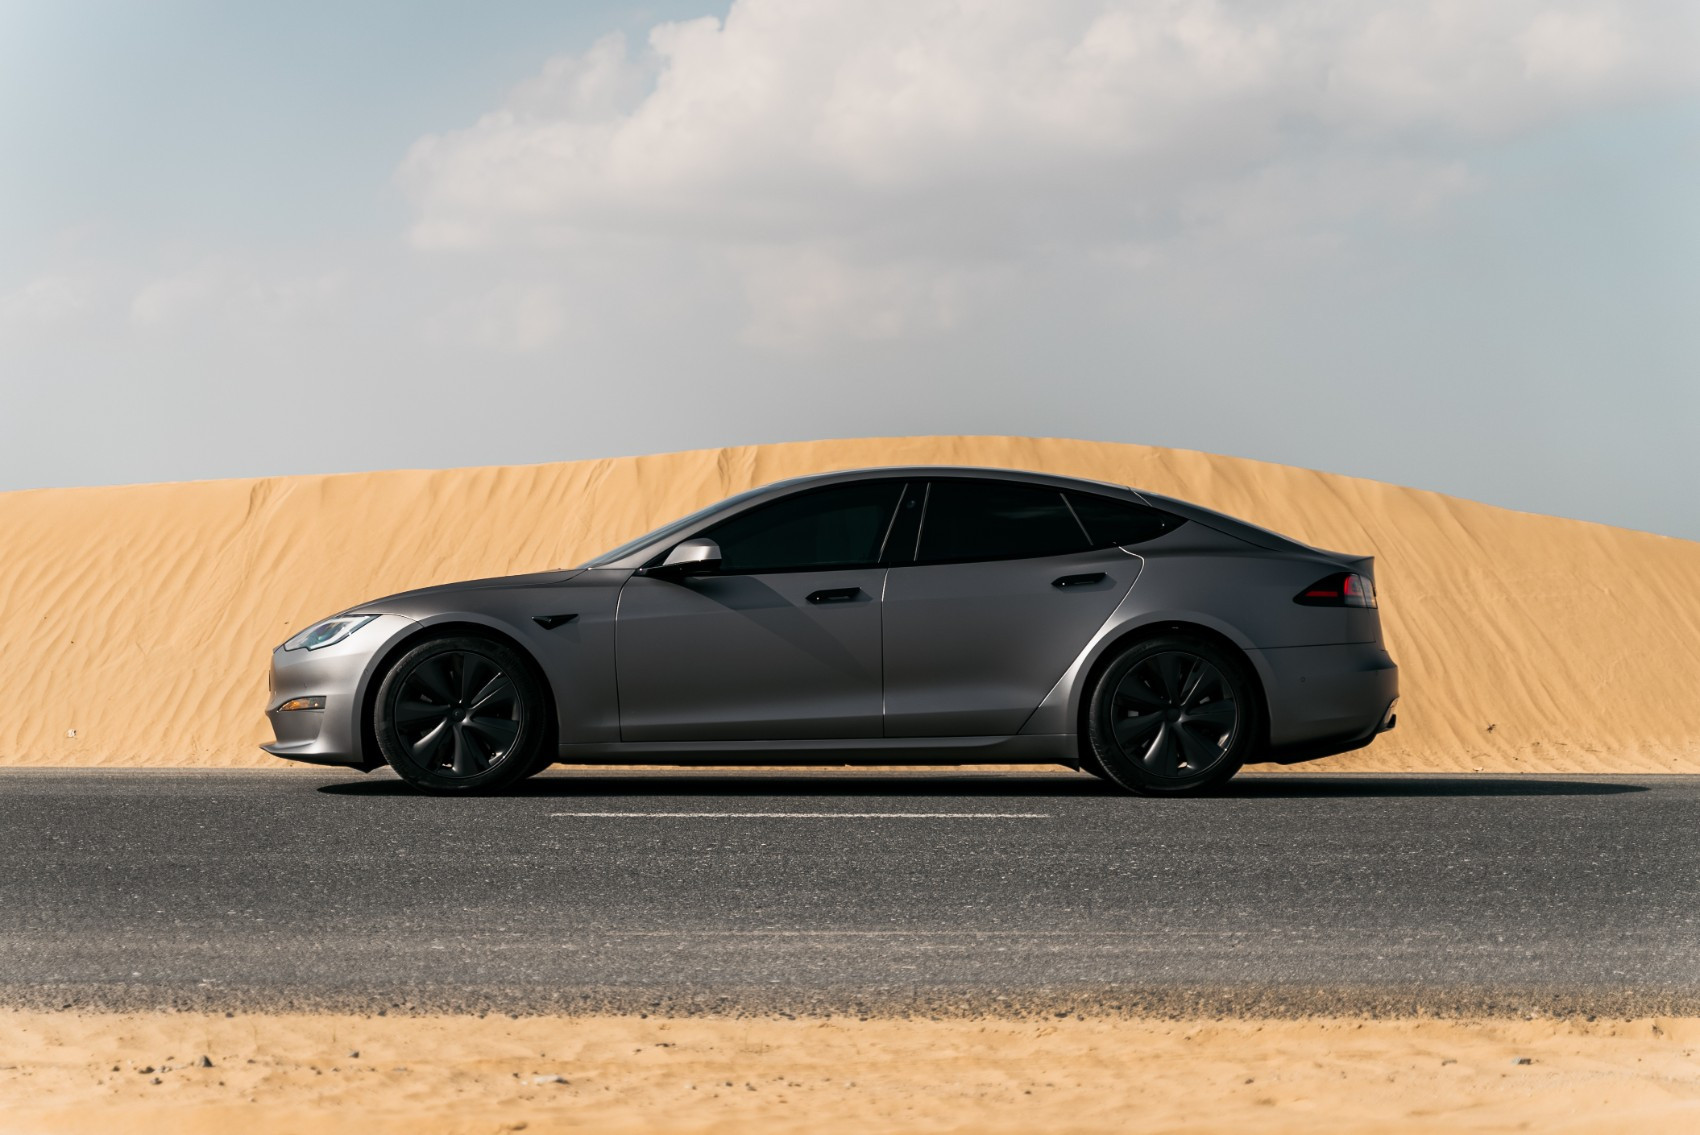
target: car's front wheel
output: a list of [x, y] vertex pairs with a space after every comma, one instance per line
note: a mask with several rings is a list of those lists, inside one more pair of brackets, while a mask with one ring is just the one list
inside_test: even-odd
[[539, 768], [548, 732], [548, 717], [542, 686], [528, 662], [509, 646], [487, 638], [458, 635], [430, 639], [411, 648], [394, 663], [381, 681], [375, 701], [373, 725], [382, 756], [403, 780], [424, 791], [442, 794], [471, 794], [504, 788]]
[[1111, 780], [1134, 792], [1156, 795], [1176, 795], [1206, 791], [1229, 780], [1242, 766], [1258, 736], [1261, 709], [1248, 665], [1236, 654], [1205, 639], [1182, 635], [1165, 635], [1136, 642], [1124, 648], [1103, 671], [1093, 688], [1087, 711], [1088, 752]]

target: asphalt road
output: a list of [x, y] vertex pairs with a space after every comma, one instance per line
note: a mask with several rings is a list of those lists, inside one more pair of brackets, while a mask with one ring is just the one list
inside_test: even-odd
[[1426, 1011], [1700, 1012], [1700, 777], [1243, 775], [1226, 795], [1193, 801], [1122, 797], [1083, 775], [551, 773], [503, 797], [448, 801], [413, 795], [387, 774], [50, 771], [0, 772], [0, 1003], [129, 1007], [835, 1012]]

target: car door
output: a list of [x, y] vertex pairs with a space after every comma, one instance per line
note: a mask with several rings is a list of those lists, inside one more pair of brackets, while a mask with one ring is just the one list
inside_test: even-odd
[[1014, 735], [1135, 582], [1142, 561], [1122, 548], [1091, 539], [1060, 490], [1016, 481], [937, 479], [928, 484], [913, 564], [889, 570], [884, 607], [885, 735], [890, 737]]
[[694, 535], [718, 542], [722, 556], [720, 569], [709, 574], [672, 579], [637, 574], [624, 585], [616, 619], [616, 660], [622, 741], [785, 740], [879, 737], [881, 730], [881, 598], [885, 573], [881, 553], [904, 482], [867, 481], [806, 490], [751, 508]]

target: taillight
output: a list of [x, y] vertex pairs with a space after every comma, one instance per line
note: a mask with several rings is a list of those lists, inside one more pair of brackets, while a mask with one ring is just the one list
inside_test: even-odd
[[1366, 577], [1355, 573], [1341, 572], [1324, 578], [1311, 585], [1294, 597], [1295, 603], [1312, 606], [1372, 608], [1377, 607], [1373, 582]]

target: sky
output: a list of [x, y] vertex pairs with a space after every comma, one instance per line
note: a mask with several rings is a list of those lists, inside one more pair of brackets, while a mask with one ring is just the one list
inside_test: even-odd
[[0, 490], [316, 472], [542, 462], [760, 442], [914, 434], [1020, 434], [1184, 447], [1391, 481], [1517, 508], [1700, 539], [1700, 11], [1692, 2], [1045, 0], [772, 0], [539, 3], [0, 0]]

